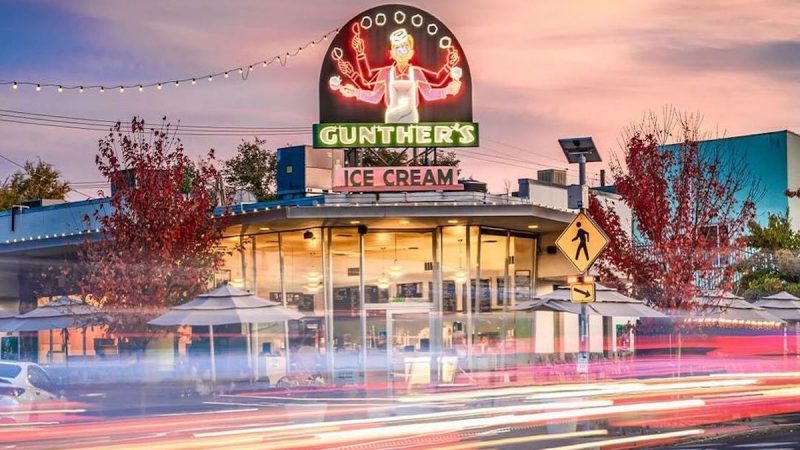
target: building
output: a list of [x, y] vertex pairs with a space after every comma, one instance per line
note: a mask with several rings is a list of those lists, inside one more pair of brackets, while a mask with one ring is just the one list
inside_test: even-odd
[[[800, 198], [790, 198], [785, 195], [786, 189], [795, 190], [800, 188], [800, 135], [788, 130], [776, 131], [701, 141], [699, 145], [700, 154], [722, 151], [726, 162], [741, 164], [748, 169], [752, 177], [751, 181], [757, 181], [764, 192], [757, 202], [756, 220], [765, 225], [769, 214], [784, 214], [788, 210], [794, 229], [800, 229]], [[744, 186], [746, 191], [749, 186]]]
[[[214, 283], [225, 281], [263, 297], [277, 300], [308, 315], [306, 319], [290, 324], [289, 353], [312, 350], [325, 359], [331, 375], [360, 367], [359, 354], [370, 362], [370, 376], [387, 377], [391, 363], [398, 357], [424, 355], [432, 351], [464, 357], [478, 368], [491, 368], [544, 359], [559, 359], [578, 351], [577, 315], [547, 311], [515, 313], [508, 310], [514, 304], [551, 291], [575, 271], [553, 244], [575, 214], [558, 204], [537, 189], [566, 189], [542, 183], [524, 198], [465, 191], [331, 193], [331, 176], [340, 155], [335, 151], [294, 147], [280, 150], [279, 201], [233, 205], [223, 243], [231, 251]], [[30, 282], [51, 260], [74, 252], [76, 245], [99, 230], [82, 220], [108, 200], [99, 199], [37, 207], [0, 213], [0, 257], [2, 261], [2, 310], [28, 310], [47, 299], [33, 297]], [[275, 351], [284, 347], [282, 334], [266, 324], [259, 329], [252, 348]], [[602, 317], [590, 317], [591, 351], [598, 354], [615, 348], [604, 348]], [[47, 333], [29, 338], [28, 346], [39, 347], [35, 359], [46, 360]], [[614, 319], [624, 324], [631, 316]], [[307, 155], [314, 155], [314, 162], [308, 165]], [[92, 356], [94, 347], [90, 341], [88, 356]], [[613, 202], [614, 194], [601, 193]], [[80, 347], [69, 350], [80, 355]], [[539, 204], [537, 197], [549, 199]], [[605, 342], [617, 341], [607, 336]]]

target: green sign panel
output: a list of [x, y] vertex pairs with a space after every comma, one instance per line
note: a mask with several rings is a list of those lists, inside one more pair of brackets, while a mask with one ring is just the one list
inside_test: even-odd
[[479, 143], [479, 131], [477, 123], [467, 122], [430, 122], [428, 123], [331, 123], [315, 124], [313, 128], [314, 138], [314, 147], [319, 148], [380, 147], [477, 147]]

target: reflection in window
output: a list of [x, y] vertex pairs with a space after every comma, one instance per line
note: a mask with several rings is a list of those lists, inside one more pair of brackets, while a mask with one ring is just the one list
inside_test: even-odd
[[373, 230], [365, 236], [365, 294], [367, 303], [406, 302], [414, 302], [429, 301], [433, 270], [432, 263], [432, 232], [400, 232]]

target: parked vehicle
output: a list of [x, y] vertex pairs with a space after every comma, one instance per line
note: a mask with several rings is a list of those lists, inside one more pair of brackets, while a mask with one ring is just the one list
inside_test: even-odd
[[51, 401], [59, 399], [58, 390], [45, 370], [37, 364], [26, 362], [0, 362], [0, 404], [5, 405], [14, 403], [21, 404], [30, 404]]

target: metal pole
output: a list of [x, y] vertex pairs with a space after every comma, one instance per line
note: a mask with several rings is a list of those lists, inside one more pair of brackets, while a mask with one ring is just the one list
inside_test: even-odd
[[53, 331], [51, 328], [49, 331], [49, 346], [48, 363], [52, 364], [53, 360]]
[[[580, 350], [577, 368], [577, 373], [588, 373], [589, 353], [588, 330], [588, 317], [586, 304], [582, 302], [579, 319], [579, 330], [580, 336], [579, 340]], [[579, 184], [582, 190], [586, 183], [585, 172], [586, 158], [585, 154], [580, 154], [578, 158], [579, 168]], [[581, 204], [580, 212], [585, 212], [586, 205]], [[585, 277], [586, 272], [582, 273]]]
[[[285, 272], [284, 255], [282, 241], [282, 233], [278, 233], [279, 270], [280, 276], [280, 286], [282, 306], [287, 308], [287, 301], [285, 285]], [[287, 376], [291, 374], [290, 346], [290, 341], [288, 321], [284, 321], [284, 329], [285, 349], [284, 356], [286, 363], [286, 374]]]
[[433, 302], [433, 320], [429, 320], [431, 343], [431, 368], [434, 373], [434, 385], [441, 381], [441, 375], [440, 370], [444, 344], [443, 339], [443, 328], [444, 326], [443, 315], [443, 232], [442, 227], [437, 227], [433, 234], [433, 262], [434, 269], [432, 286], [434, 290], [432, 294]]
[[472, 276], [471, 243], [471, 227], [467, 226], [466, 229], [466, 263], [467, 279], [466, 284], [462, 293], [465, 299], [466, 319], [466, 330], [467, 361], [468, 369], [472, 372], [473, 364], [473, 339], [474, 327], [472, 309], [472, 305], [473, 301], [471, 291]]
[[360, 355], [363, 380], [364, 387], [367, 385], [367, 314], [365, 304], [365, 278], [364, 274], [365, 266], [365, 235], [359, 232], [359, 295], [360, 317], [360, 325], [361, 337], [360, 341], [361, 349]]
[[216, 370], [215, 355], [214, 338], [213, 329], [213, 325], [209, 325], [209, 334], [210, 356], [212, 383], [216, 383]]
[[334, 342], [334, 310], [332, 300], [333, 279], [332, 256], [331, 250], [332, 228], [323, 229], [322, 257], [323, 265], [322, 277], [325, 326], [325, 339], [326, 365], [328, 370], [329, 384], [333, 384], [335, 380], [334, 351], [333, 340]]
[[788, 325], [784, 323], [783, 330], [783, 354], [785, 358], [788, 354]]

